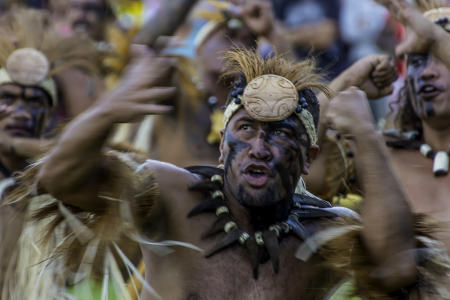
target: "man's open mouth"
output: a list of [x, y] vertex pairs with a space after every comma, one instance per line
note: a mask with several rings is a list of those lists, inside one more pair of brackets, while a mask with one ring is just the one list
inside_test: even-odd
[[242, 172], [244, 178], [248, 183], [250, 186], [255, 187], [260, 187], [264, 186], [267, 182], [270, 176], [270, 170], [266, 165], [262, 164], [250, 164], [244, 169], [243, 174]]
[[426, 101], [427, 101], [431, 100], [437, 96], [442, 93], [443, 89], [441, 87], [431, 84], [425, 84], [419, 88], [419, 95]]
[[32, 135], [32, 131], [29, 127], [23, 126], [7, 126], [5, 129], [6, 132], [10, 135], [14, 137], [31, 137], [33, 134]]

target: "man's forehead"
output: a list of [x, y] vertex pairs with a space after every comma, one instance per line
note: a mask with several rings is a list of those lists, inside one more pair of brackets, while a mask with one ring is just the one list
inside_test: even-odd
[[23, 92], [25, 92], [25, 95], [30, 96], [47, 96], [47, 94], [42, 88], [38, 87], [28, 87], [13, 83], [7, 83], [9, 84], [0, 85], [0, 91], [19, 95]]
[[302, 126], [300, 120], [293, 114], [287, 118], [279, 121], [261, 121], [254, 118], [250, 116], [248, 112], [243, 108], [240, 108], [232, 117], [230, 120], [230, 124], [232, 122], [237, 122], [243, 120], [247, 120], [258, 123], [271, 124], [284, 124], [282, 123], [290, 124], [295, 127], [302, 128]]

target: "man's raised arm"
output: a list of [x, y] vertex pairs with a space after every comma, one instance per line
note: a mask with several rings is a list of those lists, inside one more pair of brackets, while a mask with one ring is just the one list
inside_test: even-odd
[[362, 241], [373, 265], [379, 267], [380, 273], [375, 274], [384, 288], [389, 292], [397, 290], [402, 287], [408, 286], [413, 283], [416, 278], [416, 264], [414, 250], [415, 246], [413, 215], [402, 186], [394, 174], [384, 142], [374, 127], [366, 96], [362, 91], [353, 87], [336, 96], [331, 102], [326, 113], [328, 124], [355, 143], [355, 157], [356, 167], [363, 191], [364, 199], [361, 211], [363, 228], [362, 233]]
[[450, 53], [448, 50], [450, 47], [450, 35], [440, 26], [434, 23], [428, 19], [417, 10], [404, 0], [377, 0], [375, 1], [385, 6], [394, 17], [408, 28], [408, 35], [406, 40], [396, 47], [396, 53], [399, 57], [403, 57], [406, 53], [421, 53], [429, 51], [438, 58], [450, 69]]
[[153, 56], [148, 48], [142, 46], [138, 46], [133, 49], [135, 53], [134, 59], [117, 88], [102, 96], [97, 103], [70, 123], [62, 134], [54, 148], [46, 158], [38, 175], [40, 185], [48, 192], [68, 204], [88, 210], [97, 210], [104, 207], [104, 201], [97, 196], [104, 174], [104, 166], [105, 162], [102, 151], [114, 123], [129, 122], [148, 114], [159, 114], [169, 112], [171, 108], [169, 106], [157, 104], [174, 96], [176, 91], [174, 87], [166, 87], [170, 80], [170, 71], [173, 65], [170, 59]]

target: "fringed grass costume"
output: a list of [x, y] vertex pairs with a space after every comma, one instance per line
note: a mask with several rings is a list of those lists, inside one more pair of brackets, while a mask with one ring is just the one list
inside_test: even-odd
[[[13, 84], [22, 87], [33, 87], [42, 89], [48, 96], [51, 108], [58, 104], [58, 88], [54, 76], [62, 71], [72, 68], [78, 68], [89, 74], [97, 74], [97, 66], [94, 60], [96, 56], [96, 48], [88, 41], [79, 37], [62, 38], [51, 27], [46, 16], [40, 12], [31, 10], [12, 10], [0, 19], [0, 85]], [[0, 210], [2, 214], [0, 221], [0, 299], [26, 299], [26, 297], [16, 298], [8, 292], [15, 290], [14, 273], [17, 268], [27, 265], [28, 261], [18, 259], [16, 250], [14, 246], [22, 227], [28, 207], [21, 202], [11, 203], [4, 199], [9, 190], [16, 184], [16, 180], [12, 177], [2, 180], [0, 186]], [[44, 116], [42, 129], [37, 135], [42, 136], [46, 128], [47, 122], [50, 118], [50, 113]]]

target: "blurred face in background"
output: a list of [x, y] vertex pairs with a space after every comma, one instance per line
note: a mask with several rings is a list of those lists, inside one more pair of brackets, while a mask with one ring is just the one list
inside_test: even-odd
[[86, 34], [91, 38], [97, 41], [103, 40], [104, 24], [107, 16], [108, 8], [104, 0], [69, 0], [68, 21], [73, 31]]
[[223, 74], [223, 57], [225, 53], [233, 47], [251, 48], [256, 46], [256, 37], [247, 28], [243, 27], [232, 29], [226, 26], [222, 26], [213, 32], [199, 48], [197, 52], [197, 57], [200, 63], [201, 68], [200, 73], [201, 80], [206, 90], [209, 94], [214, 95], [217, 99], [218, 106], [221, 107], [225, 104], [230, 88], [231, 80], [226, 78], [221, 79], [221, 75]]
[[41, 136], [50, 113], [51, 103], [50, 97], [43, 89], [36, 87], [27, 87], [12, 83], [6, 84], [0, 86], [0, 130], [13, 137], [38, 138]]
[[414, 54], [408, 54], [407, 58], [408, 74], [408, 81], [410, 90], [413, 95], [412, 100], [412, 105], [416, 114], [420, 119], [428, 122], [432, 122], [437, 126], [447, 128], [450, 126], [450, 70], [440, 60], [429, 53], [416, 53]]

